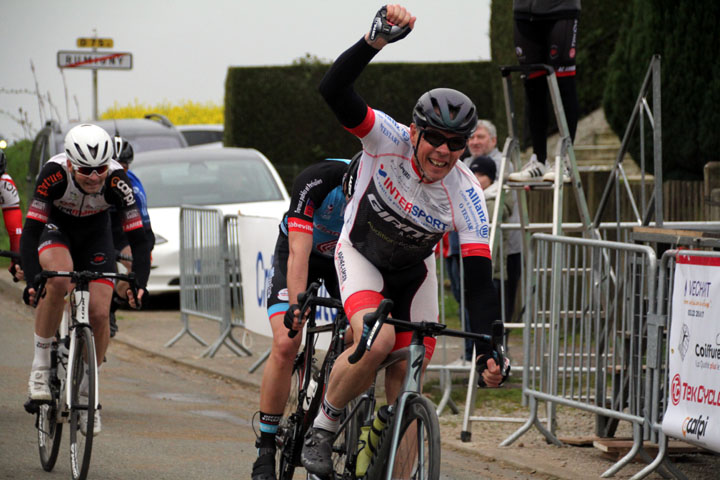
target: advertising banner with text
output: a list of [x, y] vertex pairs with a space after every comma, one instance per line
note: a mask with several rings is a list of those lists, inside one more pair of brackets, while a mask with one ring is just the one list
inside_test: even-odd
[[[272, 276], [273, 257], [278, 231], [278, 219], [266, 217], [243, 216], [239, 215], [238, 221], [244, 314], [244, 321], [247, 329], [256, 333], [271, 337], [272, 333], [267, 312], [267, 282]], [[318, 308], [316, 316], [317, 325], [332, 322], [335, 316], [335, 310], [323, 308]], [[327, 349], [330, 334], [321, 334], [316, 347], [322, 349]], [[323, 286], [320, 291], [320, 295], [327, 296], [327, 292]]]
[[669, 388], [666, 413], [663, 418], [663, 430], [665, 434], [715, 451], [720, 453], [720, 258], [678, 253], [674, 281], [669, 342]]

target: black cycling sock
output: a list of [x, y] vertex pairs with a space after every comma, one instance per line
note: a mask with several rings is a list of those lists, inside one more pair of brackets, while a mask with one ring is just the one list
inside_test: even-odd
[[280, 419], [282, 418], [282, 414], [268, 414], [260, 411], [260, 435], [258, 444], [258, 448], [275, 448], [275, 439]]

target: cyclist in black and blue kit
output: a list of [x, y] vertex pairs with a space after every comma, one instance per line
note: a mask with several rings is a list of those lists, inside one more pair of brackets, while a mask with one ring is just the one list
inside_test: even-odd
[[[137, 204], [137, 208], [140, 213], [143, 227], [150, 250], [154, 247], [155, 237], [153, 232], [147, 207], [147, 196], [140, 180], [129, 168], [134, 159], [134, 151], [130, 142], [122, 137], [114, 136], [115, 160], [121, 165], [127, 176]], [[132, 267], [130, 241], [123, 230], [119, 211], [112, 206], [110, 210], [113, 241], [115, 249], [123, 258], [117, 259], [129, 272]], [[127, 283], [123, 281], [118, 281], [115, 287], [110, 312], [110, 336], [114, 337], [118, 329], [115, 314], [118, 308], [128, 305], [125, 293], [127, 289]]]
[[258, 458], [253, 466], [252, 480], [275, 480], [275, 438], [279, 422], [289, 395], [293, 363], [302, 339], [301, 334], [289, 339], [286, 323], [297, 330], [302, 329], [305, 319], [301, 318], [297, 297], [313, 281], [322, 281], [332, 297], [339, 298], [338, 282], [333, 259], [336, 244], [342, 230], [346, 199], [352, 196], [359, 158], [358, 154], [353, 160], [329, 159], [313, 164], [298, 175], [293, 184], [290, 206], [281, 223], [274, 253], [273, 268], [267, 288], [267, 308], [273, 334], [273, 342], [270, 355], [264, 370], [260, 396], [260, 436], [256, 443]]

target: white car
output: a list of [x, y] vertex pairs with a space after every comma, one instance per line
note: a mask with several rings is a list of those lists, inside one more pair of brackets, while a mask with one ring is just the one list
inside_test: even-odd
[[152, 260], [148, 289], [152, 293], [179, 291], [179, 217], [181, 204], [220, 208], [224, 214], [241, 214], [277, 218], [279, 223], [289, 206], [289, 196], [276, 170], [265, 156], [255, 149], [241, 148], [191, 149], [161, 150], [137, 154], [130, 168], [142, 182], [148, 201], [148, 211], [156, 239]]
[[224, 124], [188, 124], [186, 125], [177, 125], [176, 127], [181, 133], [183, 135], [189, 146], [193, 146], [214, 143], [222, 143], [224, 134]]

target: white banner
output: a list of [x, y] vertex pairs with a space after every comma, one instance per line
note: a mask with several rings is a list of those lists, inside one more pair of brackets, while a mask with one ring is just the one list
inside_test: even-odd
[[[278, 233], [278, 219], [266, 217], [260, 217], [239, 215], [238, 221], [242, 283], [242, 289], [244, 304], [244, 320], [246, 328], [261, 335], [272, 337], [272, 332], [267, 314], [266, 289], [267, 281], [272, 275], [273, 256]], [[335, 310], [319, 308], [316, 315], [316, 321], [318, 325], [334, 321]], [[329, 343], [330, 334], [321, 334], [317, 344], [317, 348], [326, 349]], [[320, 291], [323, 296], [327, 296], [327, 292], [323, 286]]]
[[662, 425], [664, 434], [720, 452], [720, 258], [678, 253], [674, 280], [669, 345], [670, 352], [668, 377], [670, 382], [666, 409]]

